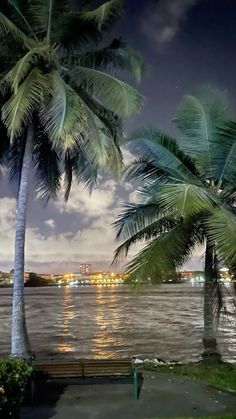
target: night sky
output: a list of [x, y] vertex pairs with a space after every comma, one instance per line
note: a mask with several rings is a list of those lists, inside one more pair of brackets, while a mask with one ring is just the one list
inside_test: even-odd
[[[228, 91], [233, 115], [236, 107], [236, 26], [236, 0], [165, 0], [147, 1], [125, 0], [125, 14], [114, 30], [114, 36], [121, 35], [128, 40], [133, 47], [142, 53], [148, 66], [147, 75], [139, 87], [145, 98], [144, 109], [139, 115], [124, 123], [127, 131], [144, 126], [156, 126], [173, 134], [177, 134], [171, 120], [174, 112], [183, 95], [190, 92], [201, 83], [209, 83]], [[116, 244], [113, 239], [114, 234], [110, 226], [119, 212], [124, 201], [132, 201], [136, 194], [132, 185], [123, 183], [107, 177], [100, 177], [100, 183], [91, 196], [75, 184], [70, 199], [66, 205], [61, 198], [56, 202], [50, 202], [46, 208], [37, 200], [31, 191], [28, 220], [26, 255], [26, 270], [42, 272], [78, 271], [80, 262], [92, 262], [95, 269], [109, 267]], [[13, 185], [8, 185], [5, 179], [0, 182], [0, 233], [1, 237], [0, 258], [0, 271], [12, 269], [15, 216], [16, 203]], [[199, 249], [187, 267], [197, 269], [202, 265]], [[125, 159], [131, 158], [129, 151], [125, 149]]]

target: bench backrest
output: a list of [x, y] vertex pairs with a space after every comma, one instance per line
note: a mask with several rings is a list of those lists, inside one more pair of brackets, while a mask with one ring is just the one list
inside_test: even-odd
[[129, 360], [79, 360], [75, 361], [62, 362], [58, 361], [48, 362], [37, 362], [37, 361], [33, 363], [33, 368], [36, 373], [46, 375], [52, 377], [83, 377], [102, 376], [125, 375], [132, 375], [132, 362]]

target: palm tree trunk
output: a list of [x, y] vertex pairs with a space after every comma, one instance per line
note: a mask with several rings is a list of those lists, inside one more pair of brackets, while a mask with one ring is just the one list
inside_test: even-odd
[[24, 292], [24, 276], [25, 254], [25, 241], [26, 219], [28, 197], [29, 183], [31, 169], [33, 149], [33, 127], [30, 125], [28, 129], [22, 167], [18, 196], [17, 215], [15, 239], [15, 249], [14, 272], [13, 298], [12, 321], [11, 357], [16, 357], [28, 359], [31, 357], [30, 347], [29, 342], [26, 324]]
[[204, 361], [209, 362], [217, 362], [221, 361], [221, 356], [217, 350], [216, 329], [214, 319], [214, 294], [215, 286], [214, 281], [217, 279], [213, 277], [215, 276], [213, 262], [214, 264], [214, 256], [212, 247], [207, 241], [206, 245], [205, 260], [205, 274], [204, 297], [204, 328], [203, 339], [204, 351], [202, 355]]

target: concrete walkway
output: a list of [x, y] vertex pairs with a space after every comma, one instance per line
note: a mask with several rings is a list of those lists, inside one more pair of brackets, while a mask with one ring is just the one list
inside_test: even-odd
[[23, 407], [21, 415], [21, 419], [131, 419], [142, 419], [172, 417], [186, 417], [209, 416], [231, 413], [235, 413], [236, 418], [236, 394], [232, 394], [214, 389], [199, 382], [186, 378], [178, 377], [167, 374], [144, 373], [144, 379], [139, 401], [132, 400], [132, 393], [131, 384], [115, 383], [81, 385], [75, 384], [70, 384], [59, 387], [55, 390], [55, 386], [49, 390], [45, 389], [44, 396], [35, 406]]

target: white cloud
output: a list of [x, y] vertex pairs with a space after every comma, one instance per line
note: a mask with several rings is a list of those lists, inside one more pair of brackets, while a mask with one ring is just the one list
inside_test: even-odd
[[173, 39], [178, 32], [181, 24], [186, 18], [187, 14], [189, 10], [198, 0], [160, 0], [158, 3], [154, 2], [151, 6], [149, 5], [147, 10], [142, 19], [141, 26], [143, 31], [145, 35], [155, 43], [158, 50]]
[[61, 199], [55, 204], [60, 212], [73, 213], [81, 213], [82, 215], [86, 214], [87, 217], [96, 217], [104, 215], [114, 205], [116, 201], [116, 197], [117, 185], [115, 181], [111, 179], [99, 183], [99, 186], [96, 186], [91, 194], [81, 186], [79, 186], [74, 183], [71, 192], [70, 197], [68, 202], [66, 202]]
[[56, 227], [56, 223], [54, 219], [49, 219], [45, 221], [44, 222], [44, 223], [52, 228], [55, 228]]

